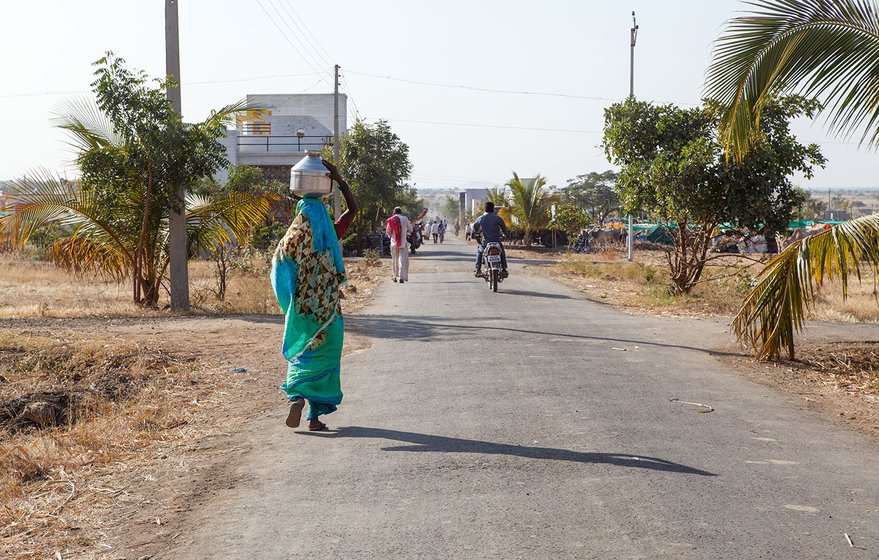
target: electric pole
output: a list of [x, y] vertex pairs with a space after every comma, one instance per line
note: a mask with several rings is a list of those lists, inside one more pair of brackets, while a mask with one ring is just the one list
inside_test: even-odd
[[[635, 11], [632, 12], [633, 24], [631, 29], [630, 52], [630, 99], [634, 99], [634, 55], [636, 43], [638, 27], [635, 16]], [[633, 249], [634, 245], [633, 230], [633, 217], [630, 212], [628, 217], [627, 240], [627, 261], [633, 262]]]
[[[337, 63], [334, 67], [334, 133], [333, 154], [336, 167], [340, 165], [340, 161], [339, 116], [339, 73], [340, 67]], [[340, 194], [338, 185], [335, 185], [333, 193], [334, 219], [338, 219], [341, 214]]]
[[[184, 185], [172, 185], [169, 200], [169, 245], [170, 267], [170, 288], [171, 310], [189, 311], [189, 305], [187, 247]], [[182, 107], [180, 85], [179, 35], [178, 16], [178, 0], [165, 0], [166, 76], [171, 83], [166, 90], [166, 94], [175, 113], [182, 118]]]

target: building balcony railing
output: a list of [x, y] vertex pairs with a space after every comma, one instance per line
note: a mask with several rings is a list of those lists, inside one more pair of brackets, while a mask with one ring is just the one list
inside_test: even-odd
[[303, 153], [310, 150], [319, 150], [326, 146], [333, 145], [333, 136], [307, 136], [261, 135], [242, 135], [237, 138], [238, 153]]

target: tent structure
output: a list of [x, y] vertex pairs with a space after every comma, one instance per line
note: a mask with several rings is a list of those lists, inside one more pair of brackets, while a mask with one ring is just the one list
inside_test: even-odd
[[669, 245], [673, 244], [673, 239], [668, 227], [664, 225], [654, 225], [647, 235], [647, 241], [659, 244], [665, 244]]

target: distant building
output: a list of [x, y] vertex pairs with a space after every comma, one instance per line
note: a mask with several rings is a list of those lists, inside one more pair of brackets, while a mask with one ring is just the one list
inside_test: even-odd
[[487, 199], [488, 192], [488, 188], [472, 188], [466, 189], [458, 196], [463, 196], [463, 206], [462, 210], [464, 214], [469, 214], [477, 216], [482, 214], [482, 206]]
[[[245, 97], [248, 104], [264, 110], [258, 115], [253, 112], [238, 119], [237, 130], [229, 130], [221, 142], [226, 147], [228, 159], [231, 165], [249, 165], [262, 169], [264, 177], [289, 183], [291, 167], [304, 157], [306, 150], [318, 150], [333, 143], [334, 94], [256, 94]], [[347, 95], [339, 94], [339, 129], [343, 135], [347, 128]], [[214, 176], [217, 181], [224, 184], [227, 179], [229, 170], [223, 169]]]
[[820, 213], [820, 220], [839, 221], [846, 221], [851, 219], [851, 215], [850, 212], [843, 210], [826, 210]]

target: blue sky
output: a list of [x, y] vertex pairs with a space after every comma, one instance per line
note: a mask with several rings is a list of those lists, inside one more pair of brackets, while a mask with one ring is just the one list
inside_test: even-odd
[[[343, 66], [343, 88], [351, 97], [348, 117], [385, 118], [410, 149], [414, 181], [419, 188], [503, 184], [515, 169], [521, 176], [545, 175], [551, 184], [563, 184], [574, 175], [610, 168], [599, 146], [605, 106], [628, 95], [631, 11], [636, 10], [640, 27], [635, 63], [635, 96], [657, 102], [698, 103], [712, 45], [728, 19], [748, 6], [737, 0], [634, 2], [555, 0], [540, 2], [482, 0], [431, 2], [424, 0], [337, 0], [333, 2], [305, 2], [294, 0], [180, 0], [181, 67], [184, 117], [199, 120], [211, 110], [254, 93], [329, 92], [333, 62]], [[39, 165], [74, 176], [63, 134], [50, 125], [52, 110], [63, 98], [88, 94], [93, 62], [109, 49], [154, 76], [164, 75], [164, 2], [160, 0], [85, 0], [81, 2], [32, 0], [4, 5], [4, 55], [0, 61], [0, 114], [6, 130], [0, 139], [0, 179], [16, 177]], [[804, 187], [876, 187], [877, 154], [827, 135], [819, 122], [798, 122], [794, 128], [801, 139], [821, 143], [830, 164]], [[474, 89], [538, 92], [579, 97], [489, 92]]]

